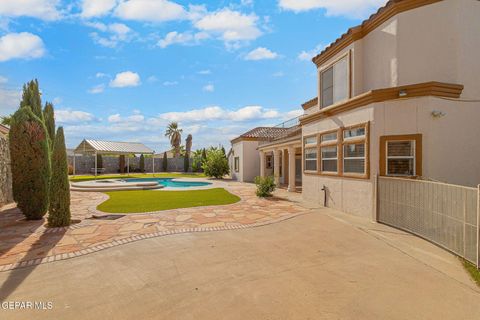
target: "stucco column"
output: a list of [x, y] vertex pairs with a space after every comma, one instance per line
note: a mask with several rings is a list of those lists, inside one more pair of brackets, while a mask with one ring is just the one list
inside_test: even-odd
[[259, 151], [260, 161], [260, 175], [261, 177], [265, 177], [265, 166], [266, 168], [265, 161], [265, 152], [263, 151]]
[[281, 155], [280, 150], [276, 149], [275, 151], [274, 149], [274, 177], [277, 187], [280, 186], [280, 171]]
[[288, 181], [289, 181], [288, 190], [290, 192], [296, 192], [295, 177], [296, 170], [295, 165], [295, 148], [293, 147], [288, 147], [288, 156], [289, 162], [288, 160], [289, 165], [288, 174], [289, 174]]

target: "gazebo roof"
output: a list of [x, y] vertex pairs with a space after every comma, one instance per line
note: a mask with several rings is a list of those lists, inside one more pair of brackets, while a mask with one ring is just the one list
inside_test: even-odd
[[89, 140], [85, 139], [75, 148], [74, 152], [79, 154], [86, 153], [112, 154], [154, 154], [154, 150], [153, 150], [141, 143], [129, 142], [117, 142], [97, 140]]

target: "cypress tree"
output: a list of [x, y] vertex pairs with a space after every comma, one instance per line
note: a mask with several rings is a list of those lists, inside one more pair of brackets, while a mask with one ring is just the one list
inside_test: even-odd
[[[28, 220], [36, 220], [40, 219], [44, 216], [48, 209], [49, 197], [48, 191], [51, 172], [50, 161], [49, 139], [46, 127], [42, 120], [36, 115], [25, 101], [22, 101], [21, 106], [15, 113], [12, 118], [11, 127], [9, 134], [9, 142], [11, 158], [12, 159], [11, 166], [13, 182], [13, 195], [18, 207]], [[37, 101], [30, 94], [25, 92], [30, 90], [24, 85], [24, 95], [33, 101]]]
[[[120, 155], [119, 160], [119, 173], [124, 174], [125, 172], [125, 155]], [[97, 164], [98, 166], [98, 163]]]
[[55, 138], [52, 154], [52, 168], [54, 168], [52, 173], [49, 192], [50, 194], [50, 200], [48, 220], [49, 226], [54, 227], [70, 226], [71, 217], [70, 208], [70, 194], [68, 176], [68, 167], [63, 129], [61, 126], [57, 131]]
[[189, 157], [187, 153], [184, 158], [184, 172], [188, 172], [189, 171], [190, 163]]
[[207, 149], [203, 148], [202, 153], [202, 164], [206, 161], [207, 157], [206, 150]]
[[166, 173], [168, 169], [168, 165], [167, 152], [164, 152], [163, 158], [163, 162], [162, 164], [164, 173], [165, 171]]
[[40, 92], [38, 82], [36, 78], [23, 86], [22, 100], [20, 104], [20, 108], [26, 107], [30, 108], [33, 113], [40, 119], [43, 121], [43, 116], [42, 112]]
[[54, 111], [53, 104], [47, 102], [43, 111], [43, 116], [46, 128], [49, 135], [50, 140], [51, 144], [50, 145], [52, 150], [53, 148], [53, 144], [55, 140], [55, 128]]
[[142, 153], [139, 160], [139, 166], [140, 172], [143, 172], [141, 173], [145, 172], [145, 161], [144, 156]]

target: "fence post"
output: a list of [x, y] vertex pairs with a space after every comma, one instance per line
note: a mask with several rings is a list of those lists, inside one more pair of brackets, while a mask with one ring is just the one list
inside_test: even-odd
[[378, 222], [378, 175], [374, 175], [374, 186], [373, 205], [373, 222]]
[[480, 185], [478, 185], [477, 188], [477, 226], [476, 224], [477, 232], [477, 269], [480, 269]]

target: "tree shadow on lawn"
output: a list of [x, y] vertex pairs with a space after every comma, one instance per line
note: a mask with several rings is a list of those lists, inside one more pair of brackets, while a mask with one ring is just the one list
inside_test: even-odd
[[[49, 251], [56, 246], [66, 232], [66, 229], [58, 229], [53, 232], [45, 232], [49, 229], [46, 229], [35, 242], [31, 245], [23, 258], [15, 263], [21, 264], [22, 262], [31, 261], [27, 266], [8, 271], [8, 277], [2, 284], [0, 288], [0, 301], [5, 301], [35, 269], [40, 264], [34, 264], [35, 260], [39, 261], [47, 256]], [[0, 252], [0, 256], [12, 249], [16, 246], [21, 244], [24, 240], [30, 236], [32, 232], [26, 232], [24, 233], [20, 233], [15, 239], [15, 241], [9, 243], [9, 247], [2, 246]], [[9, 227], [14, 228], [25, 224], [24, 226], [30, 226], [29, 230], [36, 229], [44, 223], [44, 219], [40, 220], [20, 221], [17, 219], [15, 224], [10, 224]], [[14, 209], [7, 209], [0, 212], [3, 221], [3, 213], [8, 215], [12, 214], [17, 215]], [[4, 229], [2, 229], [2, 238], [3, 234]], [[20, 218], [24, 216], [20, 214]]]

